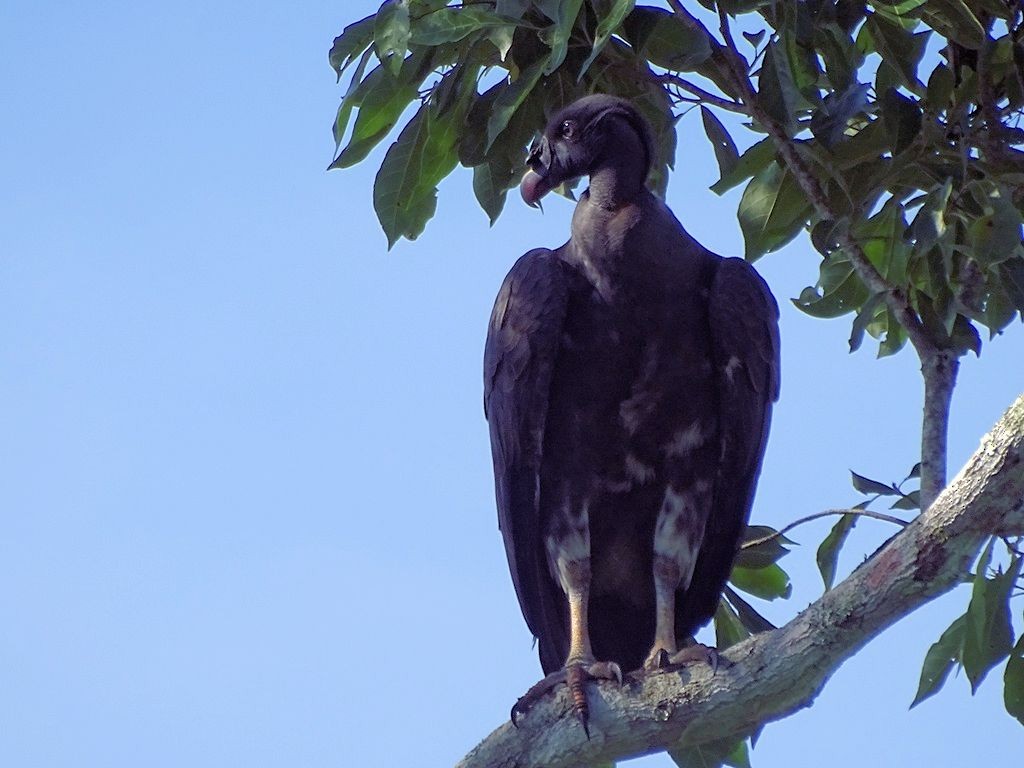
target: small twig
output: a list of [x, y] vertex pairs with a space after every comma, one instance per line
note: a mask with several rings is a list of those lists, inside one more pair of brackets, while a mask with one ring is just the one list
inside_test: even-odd
[[733, 112], [745, 115], [748, 113], [746, 107], [742, 104], [711, 93], [677, 75], [667, 73], [656, 75], [652, 78], [661, 83], [671, 85], [683, 90], [695, 96], [702, 102]]
[[761, 538], [746, 542], [742, 545], [741, 549], [751, 548], [768, 542], [803, 524], [828, 516], [851, 515], [868, 517], [899, 525], [904, 528], [908, 522], [894, 516], [866, 509], [831, 509], [803, 517], [787, 525], [775, 532]]

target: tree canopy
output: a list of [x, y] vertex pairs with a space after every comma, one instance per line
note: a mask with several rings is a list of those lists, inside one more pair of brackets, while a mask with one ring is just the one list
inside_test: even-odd
[[[901, 2], [727, 0], [642, 5], [630, 0], [387, 0], [376, 14], [347, 25], [330, 50], [330, 64], [348, 84], [335, 120], [336, 169], [358, 164], [404, 120], [376, 176], [372, 199], [389, 245], [419, 236], [435, 212], [437, 184], [460, 164], [473, 170], [473, 194], [493, 223], [522, 174], [528, 145], [549, 114], [583, 95], [599, 91], [626, 97], [644, 113], [654, 129], [657, 155], [649, 185], [663, 195], [676, 157], [676, 120], [686, 110], [697, 109], [721, 175], [711, 189], [718, 194], [743, 185], [737, 216], [749, 261], [777, 251], [804, 231], [821, 258], [819, 270], [793, 301], [799, 309], [816, 318], [852, 317], [849, 348], [856, 351], [870, 335], [881, 357], [897, 353], [909, 343], [921, 361], [925, 390], [920, 461], [899, 484], [852, 476], [866, 502], [842, 515], [818, 551], [825, 589], [833, 588], [837, 552], [858, 518], [886, 500], [897, 510], [927, 509], [946, 485], [946, 439], [949, 405], [961, 357], [997, 335], [1024, 312], [1024, 248], [1021, 237], [1024, 184], [1024, 16], [1018, 3], [999, 0], [905, 0]], [[1021, 531], [990, 531], [974, 567], [971, 605], [927, 651], [916, 703], [937, 692], [954, 666], [963, 666], [973, 687], [1004, 661], [1005, 708], [1024, 725], [1024, 639], [1014, 639], [1009, 602], [1022, 568]], [[725, 647], [771, 627], [738, 592], [770, 599], [787, 595], [788, 578], [777, 562], [786, 552], [785, 537], [770, 528], [752, 527], [716, 620], [719, 643]], [[744, 742], [733, 739], [717, 746], [712, 762], [746, 763]], [[676, 751], [680, 764], [692, 764], [694, 755]]]

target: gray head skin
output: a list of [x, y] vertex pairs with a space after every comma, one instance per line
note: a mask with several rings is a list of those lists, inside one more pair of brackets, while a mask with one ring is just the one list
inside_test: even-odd
[[561, 110], [552, 118], [541, 136], [533, 143], [527, 160], [528, 170], [523, 177], [520, 188], [524, 201], [533, 207], [547, 193], [564, 182], [586, 175], [591, 177], [591, 200], [602, 207], [613, 208], [631, 200], [642, 190], [652, 164], [653, 146], [649, 124], [629, 102], [620, 98], [602, 94], [594, 94], [580, 99]]

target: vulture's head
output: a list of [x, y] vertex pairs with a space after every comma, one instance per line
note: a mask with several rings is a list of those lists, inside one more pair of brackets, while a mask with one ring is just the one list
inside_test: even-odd
[[626, 99], [600, 94], [596, 94], [579, 99], [561, 110], [550, 121], [541, 136], [533, 142], [527, 160], [528, 169], [522, 180], [520, 188], [523, 199], [531, 206], [536, 205], [545, 194], [564, 182], [595, 173], [606, 168], [638, 180], [638, 184], [642, 187], [651, 168], [653, 153], [652, 133], [648, 123]]

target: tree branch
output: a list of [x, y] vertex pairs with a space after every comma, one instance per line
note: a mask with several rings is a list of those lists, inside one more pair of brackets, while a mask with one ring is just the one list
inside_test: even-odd
[[459, 762], [458, 768], [564, 768], [630, 758], [671, 747], [692, 746], [750, 732], [759, 725], [782, 718], [811, 704], [832, 673], [847, 659], [893, 623], [958, 583], [986, 537], [997, 531], [1012, 536], [1024, 535], [1024, 395], [1020, 396], [981, 443], [981, 447], [931, 506], [842, 582], [780, 629], [756, 635], [722, 652], [723, 664], [714, 675], [703, 666], [629, 677], [620, 690], [610, 684], [588, 686], [591, 739], [587, 739], [571, 712], [571, 705], [564, 690], [545, 699], [523, 718], [518, 729], [506, 722]]
[[654, 80], [660, 83], [678, 88], [695, 96], [702, 102], [733, 112], [746, 115], [747, 111], [743, 105], [707, 91], [677, 75], [670, 73], [664, 73], [652, 76]]

